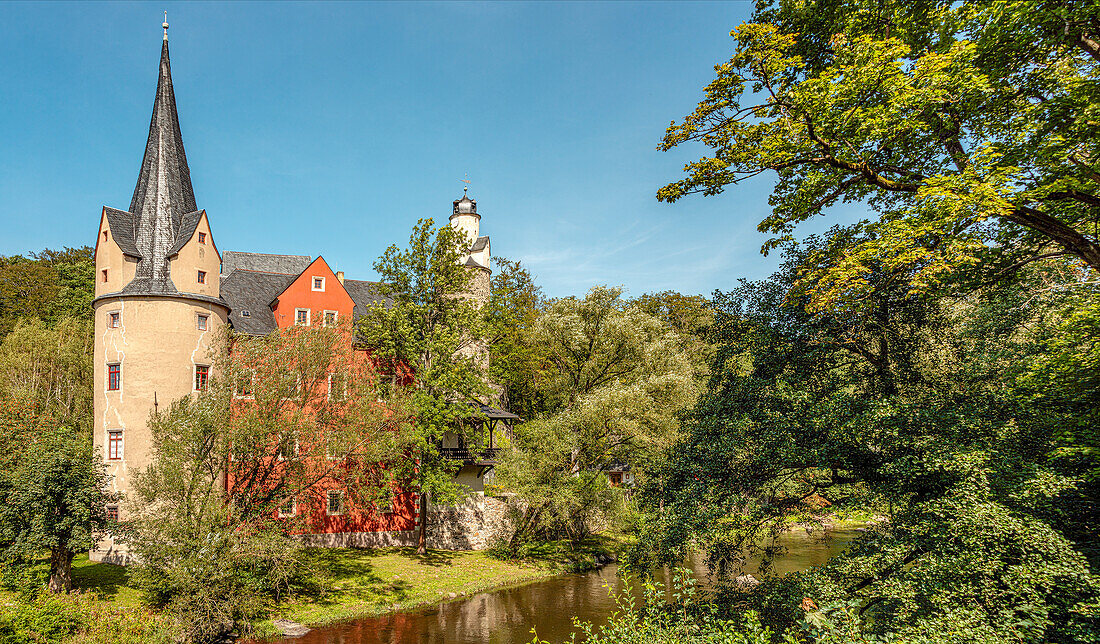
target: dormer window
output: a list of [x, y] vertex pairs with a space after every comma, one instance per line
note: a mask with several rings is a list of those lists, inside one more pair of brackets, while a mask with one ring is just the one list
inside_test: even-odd
[[200, 284], [206, 284], [206, 272], [199, 270], [197, 273], [197, 282]]
[[202, 232], [198, 232], [198, 243], [203, 244], [207, 243], [206, 242], [206, 233]]
[[312, 291], [319, 291], [323, 292], [325, 289], [325, 277], [312, 277]]

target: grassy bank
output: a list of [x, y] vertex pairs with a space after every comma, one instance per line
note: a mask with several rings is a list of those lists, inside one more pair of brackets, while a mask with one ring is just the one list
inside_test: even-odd
[[[576, 547], [555, 543], [546, 543], [526, 548], [518, 559], [504, 559], [487, 552], [452, 552], [431, 550], [425, 555], [417, 555], [413, 548], [391, 548], [376, 550], [342, 549], [309, 549], [306, 554], [317, 584], [317, 592], [300, 594], [277, 607], [271, 616], [308, 625], [318, 625], [416, 608], [494, 589], [524, 584], [561, 573], [592, 569], [616, 555], [625, 540], [615, 537], [598, 537]], [[269, 620], [257, 625], [262, 632], [271, 632], [273, 628]]]
[[[563, 542], [533, 544], [521, 549], [516, 558], [505, 558], [490, 552], [454, 552], [433, 550], [418, 556], [413, 548], [361, 549], [307, 549], [305, 554], [309, 580], [288, 599], [272, 607], [269, 619], [255, 625], [260, 635], [275, 633], [271, 619], [285, 619], [313, 626], [409, 609], [452, 600], [489, 590], [525, 584], [558, 574], [593, 569], [614, 558], [627, 541], [621, 537], [599, 536], [577, 546]], [[90, 561], [81, 555], [73, 563], [74, 596], [54, 598], [44, 593], [33, 598], [13, 592], [0, 592], [0, 642], [110, 642], [120, 644], [171, 640], [169, 621], [142, 605], [140, 591], [131, 584], [128, 568]], [[36, 574], [44, 579], [47, 564], [44, 560]]]

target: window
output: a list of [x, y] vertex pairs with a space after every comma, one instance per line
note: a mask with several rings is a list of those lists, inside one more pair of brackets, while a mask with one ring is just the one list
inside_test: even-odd
[[111, 505], [106, 507], [107, 518], [109, 521], [118, 522], [119, 516], [118, 506]]
[[387, 491], [383, 496], [376, 501], [376, 515], [389, 514], [393, 513], [393, 501], [392, 494]]
[[108, 364], [108, 390], [112, 391], [121, 390], [121, 365], [117, 363], [112, 364]]
[[104, 230], [102, 234], [103, 236], [103, 240], [106, 241], [108, 240], [108, 231]]
[[206, 284], [206, 272], [199, 270], [197, 273], [197, 282], [200, 284]]
[[123, 457], [123, 430], [108, 430], [108, 460], [121, 460]]
[[234, 387], [234, 395], [239, 398], [249, 398], [253, 397], [253, 385], [254, 371], [251, 369], [244, 369], [237, 376]]
[[117, 311], [108, 313], [108, 328], [119, 328], [121, 325], [121, 313]]
[[337, 311], [326, 310], [324, 313], [324, 326], [335, 326], [337, 322], [338, 313]]
[[325, 277], [312, 277], [312, 291], [325, 291]]
[[330, 516], [339, 515], [343, 513], [343, 491], [331, 490], [327, 492], [327, 501], [326, 514]]
[[296, 504], [295, 499], [291, 498], [279, 507], [278, 512], [278, 516], [283, 518], [296, 516]]
[[197, 329], [200, 330], [206, 331], [208, 327], [208, 315], [199, 314], [197, 317]]
[[206, 243], [206, 233], [202, 232], [198, 232], [198, 241], [201, 245]]
[[209, 378], [209, 371], [210, 367], [207, 365], [195, 365], [194, 390], [199, 391], [203, 390], [206, 388]]
[[345, 400], [347, 395], [347, 380], [343, 373], [332, 373], [328, 375], [327, 398], [333, 401], [341, 402]]
[[241, 313], [242, 317], [250, 317], [251, 315], [249, 310], [242, 310]]
[[102, 282], [106, 283], [108, 280], [108, 270], [104, 268], [101, 272], [102, 278]]
[[288, 460], [297, 457], [299, 452], [299, 444], [296, 436], [288, 436], [283, 437], [277, 452], [277, 458], [280, 460]]
[[308, 326], [310, 323], [310, 309], [296, 309], [296, 324], [302, 326]]

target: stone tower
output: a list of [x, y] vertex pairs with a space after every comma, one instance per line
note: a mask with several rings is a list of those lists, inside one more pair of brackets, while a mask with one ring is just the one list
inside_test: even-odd
[[[171, 402], [204, 387], [212, 373], [211, 342], [226, 323], [229, 308], [220, 296], [220, 259], [205, 211], [197, 209], [180, 131], [170, 70], [167, 26], [165, 22], [157, 86], [145, 152], [129, 211], [103, 207], [95, 248], [96, 286], [93, 304], [95, 320], [94, 372], [94, 445], [97, 456], [103, 459], [116, 491], [127, 493], [134, 473], [150, 464], [151, 440], [146, 423], [155, 406], [165, 410]], [[100, 542], [92, 555], [97, 559], [125, 558], [108, 538]], [[127, 510], [125, 497], [118, 508], [108, 508], [124, 519]]]
[[464, 235], [469, 242], [468, 251], [460, 258], [471, 272], [471, 296], [480, 304], [485, 304], [489, 299], [491, 270], [490, 263], [490, 245], [488, 236], [479, 236], [480, 216], [477, 212], [477, 201], [469, 198], [464, 190], [463, 196], [453, 202], [453, 210], [449, 222], [451, 227]]

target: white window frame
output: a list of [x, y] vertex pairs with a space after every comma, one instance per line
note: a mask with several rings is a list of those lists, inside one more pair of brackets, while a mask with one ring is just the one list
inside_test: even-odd
[[209, 330], [209, 314], [197, 313], [196, 316], [196, 326], [197, 330], [205, 331]]
[[[344, 491], [340, 490], [328, 490], [326, 493], [326, 516], [339, 516], [344, 514], [345, 505], [344, 504]], [[331, 506], [331, 501], [333, 493], [339, 496], [339, 510], [335, 512], [332, 511]]]
[[[333, 384], [333, 377], [336, 373], [329, 373], [327, 377], [327, 383], [326, 400], [330, 401], [332, 400]], [[346, 377], [343, 383], [343, 391], [339, 402], [343, 402], [347, 400], [348, 383]]]
[[[105, 459], [108, 463], [116, 461], [125, 461], [125, 431], [120, 428], [112, 428], [106, 430], [105, 453]], [[111, 458], [111, 435], [116, 432], [118, 433], [120, 438], [119, 443], [118, 458]]]
[[388, 492], [387, 501], [385, 505], [380, 504], [376, 504], [376, 515], [381, 516], [387, 514], [393, 514], [394, 500], [392, 490]]
[[[325, 292], [325, 286], [326, 278], [322, 276], [311, 276], [311, 290], [317, 292]], [[320, 288], [317, 287], [317, 280], [320, 280]]]
[[[297, 436], [295, 436], [294, 440], [292, 453], [290, 459], [297, 459], [300, 455], [300, 447], [299, 440]], [[280, 449], [277, 454], [277, 461], [283, 461], [288, 460], [286, 456], [283, 453], [282, 449]]]
[[292, 497], [288, 500], [290, 504], [291, 509], [289, 513], [284, 512], [284, 510], [286, 503], [282, 504], [278, 507], [278, 518], [286, 518], [293, 517], [297, 515], [297, 506], [296, 499]]
[[[306, 308], [295, 308], [295, 326], [310, 326], [310, 309]], [[303, 324], [299, 322], [299, 313], [305, 311], [305, 323]]]
[[323, 326], [329, 326], [328, 318], [328, 314], [332, 314], [333, 318], [332, 321], [332, 325], [335, 326], [338, 324], [338, 320], [339, 312], [334, 310], [324, 310], [323, 313], [322, 322]]

